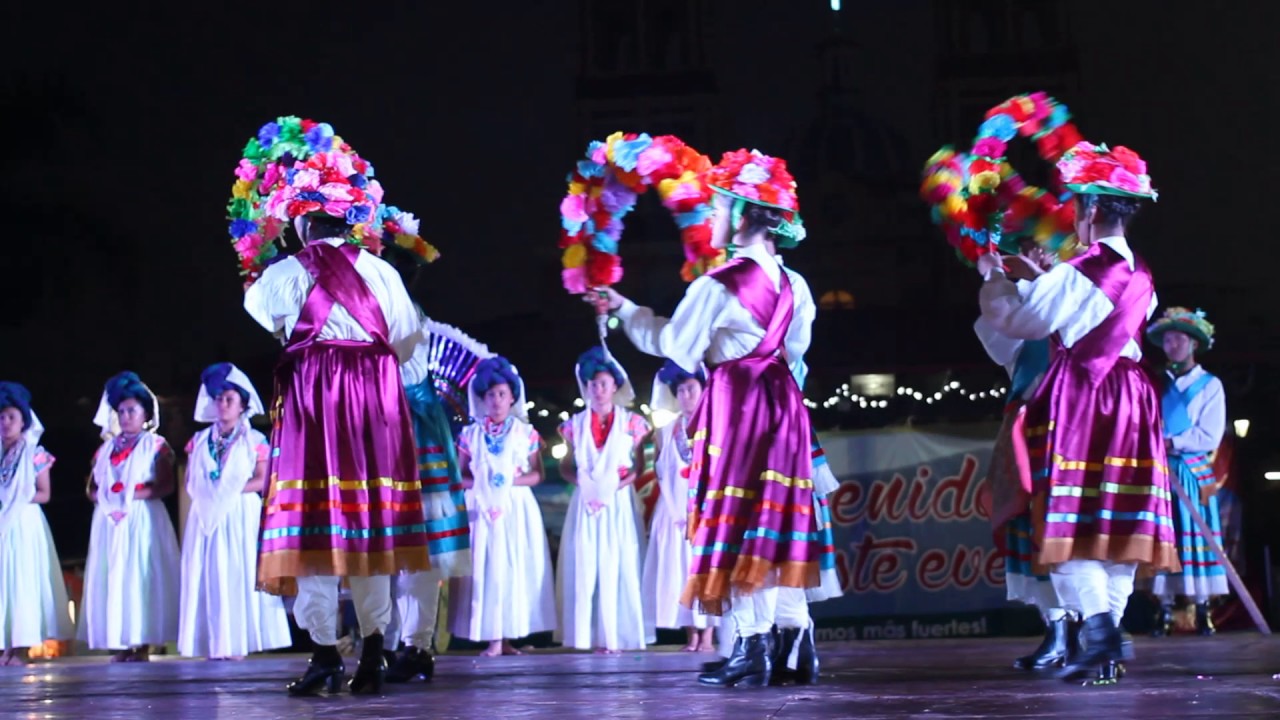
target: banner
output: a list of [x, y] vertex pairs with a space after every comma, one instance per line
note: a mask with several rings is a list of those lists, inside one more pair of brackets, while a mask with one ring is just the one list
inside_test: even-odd
[[828, 497], [837, 557], [835, 562], [846, 595], [810, 607], [824, 640], [958, 637], [1024, 632], [1027, 624], [1024, 613], [1008, 614], [1012, 607], [1005, 599], [1004, 563], [993, 544], [990, 522], [979, 498], [983, 491], [996, 428], [981, 427], [964, 436], [905, 429], [819, 435], [825, 454], [841, 486]]

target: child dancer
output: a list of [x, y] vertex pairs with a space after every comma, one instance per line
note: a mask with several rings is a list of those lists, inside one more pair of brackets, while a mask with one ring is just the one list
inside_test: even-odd
[[623, 368], [598, 346], [580, 355], [575, 371], [586, 408], [561, 425], [560, 432], [569, 449], [560, 465], [566, 480], [576, 486], [568, 506], [560, 547], [556, 595], [561, 609], [560, 635], [565, 646], [611, 654], [644, 648], [646, 642], [640, 587], [640, 564], [643, 553], [640, 516], [633, 485], [643, 464], [639, 454], [650, 428], [645, 419], [625, 409], [635, 396]]

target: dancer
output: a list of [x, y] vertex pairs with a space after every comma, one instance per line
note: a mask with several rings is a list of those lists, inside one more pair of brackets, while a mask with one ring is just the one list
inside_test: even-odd
[[778, 617], [779, 587], [805, 588], [821, 586], [822, 539], [813, 508], [812, 431], [800, 389], [788, 366], [807, 351], [815, 308], [807, 285], [797, 273], [784, 271], [772, 247], [792, 248], [804, 238], [794, 181], [782, 160], [743, 150], [727, 153], [705, 178], [715, 192], [712, 242], [715, 247], [734, 246], [734, 260], [691, 283], [671, 319], [660, 318], [608, 289], [599, 291], [597, 309], [617, 311], [632, 342], [644, 352], [669, 358], [685, 369], [705, 362], [711, 369], [707, 389], [690, 429], [694, 446], [690, 479], [696, 488], [689, 522], [695, 558], [682, 600], [713, 614], [731, 613], [737, 636], [732, 656], [721, 668], [698, 676], [701, 683], [721, 686], [769, 684], [772, 668], [768, 636]]
[[643, 650], [646, 642], [639, 571], [643, 555], [643, 524], [633, 485], [643, 466], [643, 443], [651, 428], [643, 417], [627, 409], [635, 394], [623, 368], [598, 345], [580, 355], [574, 372], [587, 407], [559, 427], [569, 451], [561, 461], [561, 474], [575, 487], [568, 506], [560, 544], [557, 581], [557, 598], [561, 614], [557, 635], [565, 646], [611, 654], [627, 650]]
[[[1043, 641], [1033, 653], [1016, 658], [1013, 667], [1024, 670], [1039, 670], [1063, 666], [1078, 649], [1078, 628], [1059, 600], [1048, 574], [1034, 571], [1033, 528], [1029, 493], [1030, 477], [1024, 478], [1013, 443], [1023, 441], [1014, 435], [1021, 432], [1025, 403], [1035, 393], [1048, 368], [1050, 351], [1048, 338], [1023, 340], [1002, 335], [984, 315], [975, 322], [974, 329], [991, 359], [1006, 369], [1011, 379], [1003, 421], [993, 450], [988, 484], [993, 500], [990, 515], [997, 547], [1005, 556], [1005, 575], [1008, 600], [1035, 606], [1046, 626]], [[1021, 241], [1021, 255], [1040, 272], [1048, 272], [1057, 260], [1053, 254], [1030, 239]], [[1031, 288], [1028, 278], [1016, 280], [1019, 293], [1025, 295]]]
[[191, 500], [182, 546], [182, 584], [178, 646], [181, 656], [215, 659], [239, 659], [252, 653], [290, 646], [292, 642], [286, 613], [281, 598], [256, 591], [256, 559], [262, 504], [259, 493], [263, 490], [269, 450], [266, 437], [249, 426], [249, 420], [264, 411], [260, 398], [246, 375], [232, 363], [217, 363], [203, 371], [194, 416], [197, 422], [213, 424], [196, 434], [187, 445], [186, 489]]
[[391, 577], [401, 571], [419, 572], [430, 568], [420, 486], [415, 469], [411, 418], [398, 366], [412, 352], [420, 328], [417, 313], [397, 273], [390, 265], [350, 242], [353, 224], [371, 218], [380, 199], [380, 187], [353, 169], [350, 155], [317, 153], [286, 175], [286, 184], [269, 198], [267, 208], [279, 221], [291, 220], [306, 246], [295, 255], [270, 265], [245, 293], [244, 308], [265, 329], [284, 338], [285, 348], [277, 368], [267, 492], [263, 517], [258, 576], [261, 587], [275, 594], [298, 593], [293, 611], [299, 626], [308, 631], [316, 647], [306, 673], [287, 688], [291, 695], [313, 694], [323, 687], [336, 692], [346, 671], [336, 647], [339, 579], [349, 584], [363, 639], [361, 659], [348, 687], [355, 694], [380, 693], [384, 676], [383, 634], [391, 616]]
[[[435, 675], [434, 643], [443, 581], [469, 576], [471, 569], [470, 531], [467, 520], [466, 505], [453, 433], [443, 400], [437, 391], [431, 367], [433, 350], [429, 343], [421, 340], [401, 370], [412, 416], [418, 463], [418, 476], [421, 481], [431, 566], [429, 571], [403, 574], [396, 578], [396, 614], [400, 622], [397, 634], [404, 639], [405, 648], [397, 654], [386, 676], [388, 682], [399, 683], [417, 679], [428, 681]], [[417, 308], [424, 335], [434, 324]], [[392, 648], [399, 638], [392, 635]]]
[[654, 378], [651, 408], [676, 413], [676, 419], [658, 430], [655, 437], [655, 470], [659, 496], [652, 518], [642, 577], [642, 585], [646, 631], [652, 636], [656, 634], [656, 628], [684, 628], [687, 635], [686, 652], [710, 652], [715, 650], [714, 634], [717, 618], [681, 606], [680, 599], [692, 560], [692, 547], [687, 539], [688, 469], [692, 453], [687, 428], [701, 398], [706, 381], [705, 371], [687, 372], [668, 359]]
[[541, 438], [526, 418], [524, 385], [515, 367], [501, 356], [482, 360], [468, 386], [471, 417], [478, 419], [463, 429], [459, 439], [459, 454], [473, 539], [471, 577], [459, 578], [451, 585], [451, 632], [458, 637], [490, 643], [481, 656], [521, 655], [510, 640], [555, 629], [555, 588], [550, 553], [542, 516], [532, 489], [542, 481]]
[[177, 539], [168, 511], [162, 499], [172, 493], [176, 485], [174, 454], [166, 440], [155, 432], [159, 424], [159, 409], [155, 396], [134, 372], [122, 372], [107, 381], [94, 421], [103, 431], [104, 443], [95, 453], [86, 495], [95, 503], [84, 581], [78, 636], [92, 649], [116, 650], [112, 662], [144, 662], [149, 660], [150, 646], [175, 641], [178, 637], [180, 556]]
[[1019, 277], [1035, 277], [1024, 293], [1006, 276], [1000, 256], [991, 253], [978, 259], [978, 270], [986, 280], [979, 295], [983, 316], [1004, 336], [1026, 340], [1054, 337], [1049, 370], [1027, 407], [1025, 429], [1033, 478], [1033, 523], [1038, 549], [1035, 564], [1050, 567], [1052, 583], [1063, 605], [1084, 615], [1084, 649], [1059, 675], [1068, 681], [1099, 672], [1104, 681], [1114, 681], [1117, 663], [1131, 654], [1119, 626], [1139, 563], [1161, 570], [1177, 570], [1158, 396], [1139, 364], [1141, 331], [1156, 304], [1150, 271], [1129, 245], [1124, 234], [1143, 199], [1155, 199], [1145, 164], [1132, 150], [1080, 143], [1067, 152], [1057, 165], [1067, 187], [1076, 193], [1076, 231], [1083, 253], [1043, 274], [1019, 255], [1003, 259]]
[[[1165, 441], [1172, 482], [1180, 482], [1191, 500], [1200, 500], [1196, 508], [1221, 544], [1216, 480], [1210, 455], [1217, 450], [1225, 433], [1226, 421], [1225, 393], [1221, 381], [1198, 364], [1197, 353], [1212, 348], [1215, 330], [1202, 311], [1172, 306], [1146, 330], [1148, 339], [1162, 348], [1168, 361], [1162, 403]], [[1189, 510], [1176, 495], [1171, 499], [1175, 508], [1176, 534], [1182, 572], [1175, 574], [1163, 573], [1155, 577], [1152, 590], [1162, 603], [1155, 633], [1168, 634], [1172, 632], [1174, 596], [1181, 595], [1195, 603], [1197, 632], [1208, 637], [1215, 632], [1210, 615], [1210, 600], [1229, 593], [1225, 569], [1192, 520]]]
[[55, 458], [38, 444], [44, 429], [31, 407], [31, 395], [24, 386], [13, 382], [0, 382], [0, 651], [0, 665], [26, 665], [29, 660], [29, 647], [42, 645], [46, 640], [66, 640], [74, 637], [74, 629], [67, 610], [68, 600], [60, 564], [51, 532], [41, 505], [48, 502], [51, 493], [50, 474]]

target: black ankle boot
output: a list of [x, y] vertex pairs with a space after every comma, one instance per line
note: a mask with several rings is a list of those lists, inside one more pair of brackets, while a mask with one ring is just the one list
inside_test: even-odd
[[1123, 638], [1121, 632], [1112, 619], [1110, 613], [1104, 612], [1085, 619], [1084, 636], [1084, 648], [1079, 656], [1058, 673], [1057, 677], [1066, 681], [1075, 681], [1092, 675], [1096, 677], [1102, 665], [1110, 661], [1123, 661]]
[[1063, 666], [1067, 662], [1070, 633], [1068, 620], [1064, 617], [1058, 620], [1047, 622], [1044, 638], [1038, 648], [1031, 654], [1017, 658], [1014, 663], [1014, 667], [1021, 670], [1031, 671]]
[[812, 627], [801, 630], [799, 638], [799, 647], [795, 679], [797, 685], [816, 685], [818, 682], [820, 666], [815, 643], [813, 629]]
[[364, 638], [361, 656], [356, 670], [348, 684], [348, 688], [352, 694], [381, 694], [386, 667], [386, 663], [383, 654], [383, 635], [379, 632]]
[[725, 687], [743, 686], [754, 687], [765, 686], [769, 684], [772, 667], [768, 637], [768, 633], [762, 633], [736, 639], [732, 655], [719, 670], [700, 674], [697, 680], [700, 684]]
[[1082, 649], [1083, 621], [1073, 618], [1068, 621], [1067, 638], [1067, 652], [1066, 663], [1068, 664], [1074, 661], [1079, 655]]
[[[768, 637], [768, 651], [770, 658], [774, 658], [777, 654], [778, 648], [782, 645], [781, 632], [776, 625], [771, 628]], [[724, 658], [720, 658], [716, 660], [704, 662], [701, 667], [703, 673], [712, 673], [722, 668], [728, 660]]]
[[335, 646], [318, 646], [309, 662], [306, 672], [299, 678], [287, 686], [287, 691], [291, 696], [316, 695], [323, 686], [331, 693], [337, 693], [340, 689], [345, 670], [342, 659]]
[[1169, 605], [1162, 604], [1155, 617], [1155, 627], [1150, 634], [1154, 637], [1164, 637], [1173, 635], [1174, 621], [1173, 607]]
[[1207, 602], [1196, 604], [1196, 627], [1198, 635], [1207, 636], [1215, 635], [1216, 629], [1212, 621], [1209, 604]]
[[400, 653], [385, 674], [385, 681], [391, 683], [405, 683], [413, 680], [420, 679], [427, 682], [431, 681], [434, 673], [434, 658], [430, 652], [414, 647], [408, 647]]
[[770, 642], [769, 653], [772, 669], [770, 679], [770, 685], [783, 685], [796, 680], [796, 673], [789, 668], [787, 661], [793, 648], [799, 641], [801, 629], [795, 628], [779, 629], [775, 625], [770, 634]]

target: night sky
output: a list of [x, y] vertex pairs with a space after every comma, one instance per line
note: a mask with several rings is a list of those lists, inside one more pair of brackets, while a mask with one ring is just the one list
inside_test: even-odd
[[[515, 361], [569, 368], [594, 331], [589, 314], [558, 290], [557, 209], [565, 174], [584, 146], [574, 95], [580, 60], [580, 1], [342, 3], [318, 1], [287, 4], [97, 3], [74, 13], [64, 3], [26, 3], [8, 9], [3, 126], [9, 139], [3, 197], [8, 231], [0, 341], [0, 377], [26, 383], [52, 429], [46, 442], [53, 450], [94, 441], [90, 419], [104, 379], [120, 369], [134, 368], [161, 393], [194, 393], [201, 367], [225, 359], [244, 364], [264, 390], [278, 345], [240, 309], [242, 293], [223, 213], [241, 148], [262, 123], [288, 113], [326, 121], [376, 166], [390, 202], [420, 215], [423, 235], [444, 253], [415, 289], [429, 315], [476, 332], [535, 313], [578, 328], [578, 345], [512, 348], [499, 337], [480, 338]], [[1079, 52], [1079, 92], [1065, 100], [1086, 138], [1133, 147], [1147, 159], [1162, 201], [1141, 216], [1134, 240], [1153, 268], [1164, 303], [1204, 305], [1219, 328], [1225, 356], [1261, 356], [1274, 346], [1280, 284], [1270, 281], [1275, 255], [1270, 199], [1279, 60], [1275, 34], [1280, 4], [1266, 0], [1207, 3], [1090, 0], [1072, 3], [1072, 30]], [[828, 1], [718, 0], [707, 42], [727, 124], [721, 145], [699, 148], [712, 156], [745, 144], [785, 157], [790, 137], [815, 118], [819, 68], [816, 46], [832, 29]], [[912, 164], [885, 172], [912, 177], [937, 145], [968, 139], [943, 136], [938, 127], [934, 6], [925, 0], [845, 1], [843, 24], [862, 66], [856, 83], [868, 115], [893, 128], [908, 143]], [[72, 483], [88, 458], [64, 452], [63, 480]], [[940, 234], [921, 233], [920, 253], [946, 254]], [[793, 264], [802, 271], [823, 261], [812, 241]], [[984, 362], [976, 342], [943, 351]], [[672, 283], [679, 262], [672, 230]], [[809, 177], [797, 177], [803, 204]]]

